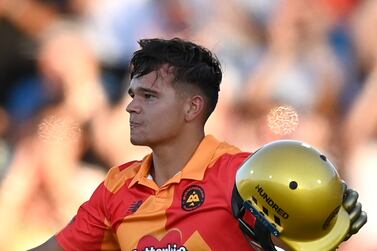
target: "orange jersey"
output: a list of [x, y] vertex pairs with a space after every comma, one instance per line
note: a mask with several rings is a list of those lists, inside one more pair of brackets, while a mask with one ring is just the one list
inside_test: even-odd
[[231, 197], [237, 169], [249, 155], [226, 143], [221, 143], [211, 136], [206, 136], [190, 160], [182, 170], [160, 187], [148, 175], [152, 160], [152, 155], [148, 155], [141, 161], [134, 161], [111, 169], [105, 180], [92, 195], [91, 199], [83, 204], [74, 218], [56, 237], [60, 245], [66, 250], [119, 250], [146, 251], [229, 250], [253, 250], [239, 227], [238, 221], [232, 215]]

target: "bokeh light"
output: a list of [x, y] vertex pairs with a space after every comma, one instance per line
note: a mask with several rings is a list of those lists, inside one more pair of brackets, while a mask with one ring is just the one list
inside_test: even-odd
[[268, 126], [274, 134], [283, 135], [289, 134], [295, 131], [298, 125], [299, 121], [298, 114], [294, 108], [290, 106], [278, 106], [271, 109], [267, 116], [267, 120]]
[[55, 143], [61, 142], [74, 141], [78, 139], [81, 134], [81, 129], [79, 125], [74, 121], [72, 119], [59, 117], [55, 116], [49, 116], [43, 120], [38, 126], [38, 135], [44, 140], [48, 142]]

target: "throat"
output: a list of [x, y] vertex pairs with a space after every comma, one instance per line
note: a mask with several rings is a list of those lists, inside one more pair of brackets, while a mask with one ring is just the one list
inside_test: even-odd
[[190, 135], [180, 140], [176, 140], [176, 143], [171, 143], [167, 146], [161, 146], [157, 148], [153, 148], [152, 159], [152, 165], [150, 169], [150, 173], [152, 176], [156, 184], [160, 187], [162, 186], [176, 175], [182, 171], [190, 160], [194, 154], [196, 150], [204, 136], [200, 134], [196, 137], [192, 135], [196, 134], [188, 134]]
[[180, 170], [172, 172], [170, 171], [171, 169], [156, 170], [156, 168], [152, 167], [148, 178], [152, 179], [158, 186], [158, 187], [162, 187], [165, 184], [176, 175], [180, 174], [181, 170], [183, 167]]

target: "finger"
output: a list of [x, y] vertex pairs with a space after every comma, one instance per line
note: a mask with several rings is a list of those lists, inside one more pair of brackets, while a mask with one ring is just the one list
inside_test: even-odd
[[362, 211], [360, 214], [360, 216], [351, 224], [350, 229], [346, 236], [345, 235], [344, 241], [346, 241], [354, 234], [355, 234], [366, 224], [367, 220], [367, 216], [366, 212]]
[[345, 197], [343, 201], [343, 205], [347, 212], [351, 212], [349, 211], [356, 205], [358, 197], [359, 197], [358, 193], [354, 190], [350, 189], [347, 189], [345, 193]]
[[360, 215], [362, 211], [362, 207], [361, 203], [358, 202], [349, 212], [349, 216], [350, 218], [351, 224], [357, 220]]
[[362, 211], [360, 215], [351, 225], [350, 231], [348, 231], [352, 234], [355, 234], [364, 226], [367, 221], [367, 216], [366, 212]]

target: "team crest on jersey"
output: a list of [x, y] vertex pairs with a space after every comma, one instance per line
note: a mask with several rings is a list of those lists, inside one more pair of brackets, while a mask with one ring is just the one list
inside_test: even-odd
[[185, 189], [182, 196], [182, 208], [186, 211], [191, 211], [198, 208], [199, 207], [204, 203], [205, 197], [204, 190], [199, 186], [197, 185], [193, 185]]

